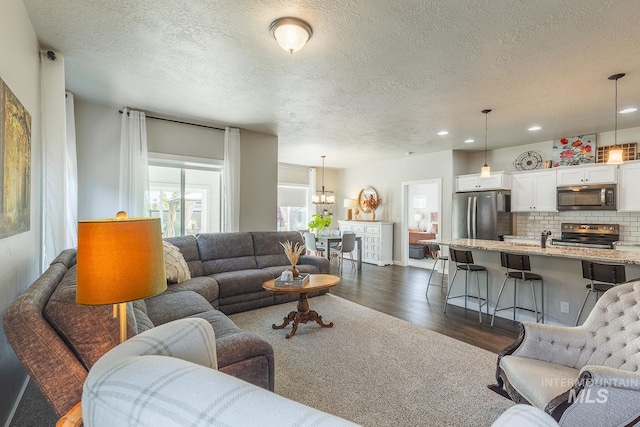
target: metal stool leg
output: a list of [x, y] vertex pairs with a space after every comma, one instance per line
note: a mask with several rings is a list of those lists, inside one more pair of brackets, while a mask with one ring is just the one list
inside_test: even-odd
[[584, 299], [581, 307], [578, 313], [575, 326], [578, 326], [581, 315], [582, 312], [586, 304], [588, 298], [591, 292], [591, 289], [588, 289], [586, 295]]
[[464, 303], [465, 311], [467, 308], [468, 288], [468, 281], [469, 269], [465, 270], [465, 286]]
[[450, 294], [453, 286], [452, 286], [455, 280], [455, 279], [457, 272], [457, 268], [454, 272], [454, 274], [452, 279], [450, 282], [449, 287], [447, 293], [446, 299], [445, 300], [444, 313], [446, 313], [448, 302], [449, 297], [450, 299]]
[[540, 280], [541, 290], [541, 323], [545, 324], [544, 319], [545, 314], [544, 309], [544, 283], [543, 279]]
[[530, 285], [532, 293], [534, 305], [535, 315], [536, 322], [538, 322], [538, 311], [536, 297], [535, 292], [534, 285], [532, 280], [530, 280]]
[[516, 316], [517, 298], [517, 279], [514, 278], [514, 289], [513, 308], [513, 322], [517, 321], [516, 320]]
[[489, 312], [489, 310], [490, 292], [488, 278], [488, 270], [485, 270], [486, 286], [486, 300], [485, 302], [487, 314], [487, 315], [491, 314]]
[[491, 322], [491, 326], [495, 325], [494, 324], [495, 317], [496, 313], [497, 310], [498, 312], [498, 305], [507, 281], [509, 277], [508, 274], [505, 274], [505, 278], [499, 292], [493, 314]]
[[478, 302], [479, 308], [478, 306], [479, 319], [479, 323], [482, 323], [482, 303], [480, 289], [479, 279], [479, 275], [477, 271], [475, 272], [478, 297]]
[[431, 280], [434, 270], [435, 269], [437, 265], [437, 260], [438, 262], [439, 258], [438, 256], [434, 262], [434, 264], [432, 267], [430, 274], [429, 273], [428, 283], [425, 295], [428, 300], [428, 292]]

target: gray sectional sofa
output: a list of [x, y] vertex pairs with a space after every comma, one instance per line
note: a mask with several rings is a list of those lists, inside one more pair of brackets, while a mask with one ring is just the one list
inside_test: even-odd
[[[128, 303], [127, 329], [129, 338], [157, 326], [181, 318], [201, 318], [208, 321], [215, 330], [217, 362], [220, 371], [242, 379], [269, 390], [274, 389], [274, 370], [273, 351], [270, 345], [253, 332], [242, 331], [224, 315], [288, 301], [292, 298], [277, 296], [262, 290], [262, 283], [277, 276], [290, 265], [279, 242], [287, 240], [303, 244], [301, 235], [296, 232], [253, 232], [240, 233], [204, 234], [166, 239], [180, 248], [188, 264], [192, 278], [177, 284], [169, 284], [167, 291], [157, 296]], [[86, 306], [75, 303], [76, 265], [76, 249], [69, 249], [60, 253], [50, 266], [6, 311], [3, 318], [3, 324], [8, 341], [26, 370], [59, 416], [63, 415], [81, 399], [82, 387], [88, 371], [100, 357], [119, 342], [118, 320], [112, 318], [112, 306]], [[329, 264], [325, 258], [310, 256], [302, 256], [299, 263], [299, 271], [313, 273], [329, 273]]]

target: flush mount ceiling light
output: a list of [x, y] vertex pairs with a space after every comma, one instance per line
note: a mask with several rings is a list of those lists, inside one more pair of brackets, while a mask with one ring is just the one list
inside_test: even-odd
[[527, 129], [530, 131], [537, 131], [541, 129], [541, 127], [536, 125], [533, 126]]
[[623, 164], [623, 151], [622, 147], [617, 145], [617, 126], [618, 104], [618, 80], [626, 75], [623, 73], [618, 73], [607, 78], [615, 81], [615, 107], [614, 111], [615, 115], [614, 134], [614, 145], [609, 152], [607, 164]]
[[438, 135], [443, 136], [448, 135], [448, 131], [444, 130], [439, 132], [438, 131]]
[[472, 143], [476, 141], [473, 139], [468, 139], [463, 142], [467, 144]]
[[630, 107], [619, 111], [620, 114], [627, 114], [635, 112], [638, 110], [636, 107]]
[[491, 176], [491, 172], [490, 168], [487, 163], [486, 157], [487, 153], [487, 136], [488, 124], [487, 120], [488, 114], [493, 110], [489, 109], [486, 109], [481, 111], [485, 116], [485, 145], [484, 152], [485, 162], [483, 167], [481, 168], [481, 172], [480, 176], [483, 177], [489, 177]]
[[273, 21], [270, 27], [270, 32], [280, 46], [285, 50], [291, 53], [295, 52], [303, 48], [308, 40], [312, 37], [313, 31], [308, 23], [300, 19], [292, 17], [284, 17]]

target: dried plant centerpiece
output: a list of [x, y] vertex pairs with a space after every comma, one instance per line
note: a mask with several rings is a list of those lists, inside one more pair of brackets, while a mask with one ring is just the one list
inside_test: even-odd
[[370, 195], [362, 200], [362, 204], [372, 213], [372, 220], [375, 220], [375, 210], [382, 204], [382, 200], [381, 198], [377, 198], [370, 194]]
[[294, 278], [298, 277], [299, 273], [296, 266], [300, 257], [306, 250], [306, 246], [295, 242], [295, 246], [289, 241], [279, 242], [279, 243], [284, 249], [285, 254], [290, 262], [292, 266], [291, 272]]

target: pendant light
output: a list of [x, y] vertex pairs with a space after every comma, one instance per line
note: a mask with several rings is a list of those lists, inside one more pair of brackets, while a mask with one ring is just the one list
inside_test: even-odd
[[493, 110], [489, 109], [486, 109], [481, 111], [485, 116], [485, 142], [484, 153], [485, 161], [484, 165], [481, 169], [481, 172], [480, 177], [486, 178], [491, 176], [491, 170], [487, 163], [487, 133], [488, 128], [487, 121], [488, 114]]
[[312, 199], [312, 204], [334, 204], [335, 198], [332, 191], [325, 191], [324, 178], [324, 160], [326, 156], [321, 156], [322, 160], [322, 182], [321, 191], [314, 195]]
[[623, 151], [622, 147], [617, 145], [617, 128], [618, 106], [618, 80], [626, 75], [623, 73], [618, 73], [607, 78], [615, 81], [615, 122], [614, 129], [614, 146], [610, 149], [608, 157], [607, 164], [621, 164], [624, 162], [623, 157]]

